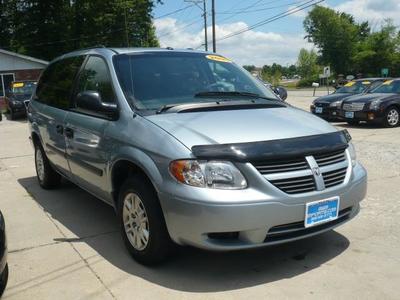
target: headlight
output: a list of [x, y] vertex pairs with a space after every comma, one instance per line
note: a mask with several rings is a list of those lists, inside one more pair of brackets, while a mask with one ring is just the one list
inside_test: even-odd
[[330, 103], [330, 107], [340, 107], [342, 103], [342, 100], [338, 101], [337, 101]]
[[370, 103], [369, 108], [372, 110], [379, 110], [380, 104], [381, 104], [380, 100], [374, 100]]
[[356, 164], [356, 153], [354, 145], [350, 142], [348, 144], [348, 148], [350, 156], [351, 161], [353, 168]]
[[170, 163], [169, 171], [178, 182], [197, 187], [220, 189], [243, 189], [247, 187], [247, 183], [246, 180], [239, 170], [230, 162], [226, 161], [210, 161], [184, 160], [178, 160]]
[[23, 103], [19, 101], [12, 100], [11, 102], [14, 106], [18, 107], [23, 105]]

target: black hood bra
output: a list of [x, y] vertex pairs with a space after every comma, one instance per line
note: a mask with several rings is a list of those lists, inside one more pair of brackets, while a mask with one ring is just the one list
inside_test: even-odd
[[338, 150], [343, 150], [347, 148], [351, 137], [347, 130], [337, 131], [337, 132], [285, 139], [244, 143], [209, 145], [197, 145], [192, 147], [193, 154], [199, 159], [221, 159], [241, 162], [256, 161], [297, 157], [330, 152]]

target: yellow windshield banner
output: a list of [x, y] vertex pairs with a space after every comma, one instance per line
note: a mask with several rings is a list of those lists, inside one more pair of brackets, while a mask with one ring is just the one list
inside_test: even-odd
[[206, 58], [212, 60], [222, 62], [231, 62], [230, 60], [224, 57], [216, 55], [207, 55]]
[[392, 80], [388, 80], [384, 82], [383, 85], [389, 85], [394, 81]]
[[346, 87], [351, 87], [352, 86], [357, 82], [351, 81], [344, 85]]
[[365, 85], [369, 85], [372, 83], [369, 81], [363, 81], [362, 84]]
[[18, 83], [13, 83], [13, 88], [17, 88], [25, 86], [24, 85], [24, 83], [20, 82]]

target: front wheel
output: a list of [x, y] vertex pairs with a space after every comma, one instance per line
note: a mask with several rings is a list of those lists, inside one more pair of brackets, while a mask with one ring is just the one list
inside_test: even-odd
[[399, 125], [400, 123], [400, 113], [399, 109], [393, 106], [388, 108], [385, 114], [384, 125], [386, 127], [395, 127]]
[[145, 265], [150, 265], [162, 262], [166, 259], [170, 251], [172, 243], [167, 230], [163, 214], [158, 199], [157, 195], [152, 185], [142, 176], [135, 176], [126, 180], [122, 186], [119, 193], [118, 214], [122, 237], [127, 248], [130, 253], [135, 260]]
[[61, 175], [54, 170], [49, 161], [43, 149], [40, 145], [35, 145], [35, 164], [37, 176], [38, 181], [41, 187], [45, 189], [51, 189], [59, 185], [61, 179]]

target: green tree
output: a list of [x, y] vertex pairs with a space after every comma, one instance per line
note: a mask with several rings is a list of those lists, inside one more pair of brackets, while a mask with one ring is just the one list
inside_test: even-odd
[[319, 77], [318, 76], [319, 72], [321, 68], [317, 63], [318, 57], [317, 53], [313, 50], [309, 51], [303, 48], [302, 48], [299, 53], [297, 63], [297, 70], [302, 79], [308, 79], [312, 80]]
[[390, 76], [399, 76], [400, 73], [396, 64], [400, 58], [400, 43], [399, 32], [392, 22], [388, 20], [380, 30], [372, 33], [359, 45], [357, 53], [355, 53], [354, 58], [355, 67], [357, 71], [365, 75], [375, 76], [380, 74], [380, 70], [383, 68], [389, 68], [391, 72]]
[[334, 71], [339, 74], [340, 73], [346, 74], [347, 72], [352, 71], [352, 59], [357, 50], [357, 44], [369, 35], [370, 29], [367, 22], [359, 24], [355, 22], [353, 16], [345, 13], [337, 12], [329, 8], [319, 6], [315, 6], [309, 13], [304, 22], [304, 27], [307, 34], [306, 38], [317, 46], [319, 50], [321, 62], [325, 64], [330, 64]]
[[152, 13], [154, 6], [161, 0], [113, 0], [109, 1], [95, 0], [0, 0], [1, 7], [0, 14], [0, 46], [10, 50], [48, 60], [52, 59], [61, 54], [77, 49], [100, 45], [112, 47], [123, 47], [128, 46], [139, 47], [150, 47], [159, 45], [155, 33], [155, 29], [152, 22]]

